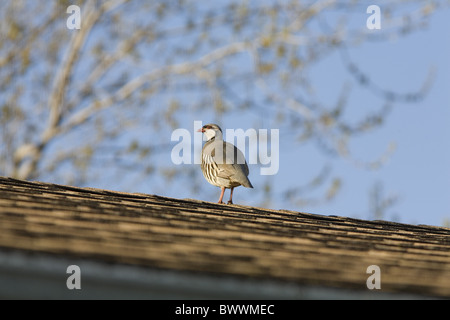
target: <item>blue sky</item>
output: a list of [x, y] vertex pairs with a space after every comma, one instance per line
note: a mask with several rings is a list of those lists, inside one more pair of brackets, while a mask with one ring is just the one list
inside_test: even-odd
[[[341, 215], [345, 213], [361, 217], [365, 217], [363, 208], [367, 208], [368, 198], [364, 193], [375, 180], [383, 183], [386, 194], [393, 193], [398, 195], [399, 201], [390, 211], [400, 222], [441, 225], [450, 217], [450, 153], [449, 149], [450, 127], [450, 72], [450, 44], [448, 40], [448, 10], [434, 15], [428, 28], [396, 41], [373, 45], [367, 44], [359, 48], [351, 50], [351, 55], [380, 86], [403, 92], [419, 89], [430, 67], [436, 67], [436, 76], [430, 91], [423, 101], [414, 104], [396, 103], [383, 128], [355, 142], [355, 153], [362, 157], [374, 151], [382, 153], [385, 146], [391, 141], [395, 142], [397, 149], [387, 164], [380, 169], [372, 172], [363, 172], [341, 161], [336, 162], [336, 169], [344, 172], [347, 179], [342, 195], [335, 202], [320, 208], [319, 212], [334, 212]], [[358, 101], [358, 105], [369, 105], [375, 101]], [[387, 215], [386, 219], [393, 218]]]
[[[434, 15], [428, 28], [392, 42], [372, 44], [366, 44], [356, 49], [351, 49], [351, 56], [374, 80], [378, 84], [384, 88], [402, 92], [413, 91], [419, 89], [431, 66], [436, 68], [436, 76], [430, 91], [423, 101], [414, 104], [396, 103], [383, 128], [368, 136], [363, 137], [353, 145], [356, 155], [364, 159], [367, 155], [382, 153], [387, 144], [394, 141], [397, 147], [389, 162], [378, 170], [370, 172], [360, 170], [342, 161], [337, 161], [335, 169], [344, 173], [346, 180], [342, 195], [334, 202], [313, 211], [365, 217], [364, 209], [368, 207], [367, 191], [375, 180], [383, 183], [386, 194], [393, 193], [398, 195], [399, 201], [390, 211], [401, 222], [441, 225], [450, 215], [450, 153], [449, 149], [450, 125], [449, 91], [450, 87], [450, 44], [448, 39], [448, 12], [439, 12]], [[371, 101], [355, 101], [355, 105], [367, 105], [376, 104], [377, 96]], [[389, 215], [385, 219], [393, 219]]]
[[[250, 178], [256, 189], [268, 180], [275, 193], [286, 186], [307, 183], [327, 164], [332, 168], [331, 176], [338, 175], [343, 179], [342, 189], [337, 198], [328, 203], [302, 206], [291, 204], [276, 196], [269, 206], [275, 209], [287, 209], [329, 215], [348, 216], [365, 219], [369, 218], [369, 191], [375, 183], [382, 183], [384, 196], [396, 195], [398, 200], [386, 213], [384, 219], [416, 224], [443, 225], [450, 216], [450, 153], [449, 149], [450, 123], [449, 93], [450, 89], [450, 43], [448, 39], [448, 9], [433, 15], [428, 26], [409, 35], [384, 42], [367, 43], [349, 49], [349, 53], [355, 63], [378, 85], [384, 89], [402, 93], [414, 92], [420, 89], [431, 67], [435, 70], [434, 82], [425, 99], [415, 103], [396, 102], [385, 123], [380, 129], [353, 139], [349, 145], [355, 158], [364, 161], [374, 160], [385, 152], [391, 142], [397, 147], [387, 162], [378, 170], [369, 170], [356, 166], [350, 161], [337, 157], [327, 158], [311, 144], [297, 145], [285, 140], [280, 142], [280, 171], [274, 176], [259, 176], [257, 166], [251, 166]], [[337, 97], [337, 88], [341, 88], [343, 78], [354, 88], [344, 115], [350, 120], [369, 110], [377, 110], [384, 102], [379, 96], [365, 92], [370, 89], [361, 89], [344, 67], [341, 59], [337, 53], [328, 57], [308, 71], [315, 82], [316, 94], [332, 103]], [[236, 189], [234, 198], [236, 203], [256, 205], [262, 200], [260, 191], [241, 188]], [[250, 128], [253, 119], [251, 115], [237, 116], [233, 114], [222, 119], [221, 128]], [[183, 124], [190, 131], [193, 120], [201, 120], [205, 123], [213, 121], [206, 113], [198, 112], [187, 117]], [[182, 198], [191, 197], [184, 187], [159, 192], [169, 196]], [[216, 201], [220, 190], [212, 185], [207, 193], [197, 196], [204, 200]], [[284, 136], [284, 128], [280, 128], [280, 137]], [[363, 12], [362, 18], [368, 17]]]

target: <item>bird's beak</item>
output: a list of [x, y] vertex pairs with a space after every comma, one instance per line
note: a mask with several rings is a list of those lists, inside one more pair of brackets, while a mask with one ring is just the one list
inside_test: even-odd
[[205, 129], [201, 128], [196, 131], [198, 132], [204, 132], [204, 130]]

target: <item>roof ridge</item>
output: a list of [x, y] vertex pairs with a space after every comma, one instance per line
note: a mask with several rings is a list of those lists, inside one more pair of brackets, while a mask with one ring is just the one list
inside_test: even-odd
[[[0, 177], [0, 188], [3, 184], [18, 186], [31, 186], [39, 188], [51, 193], [65, 195], [64, 191], [69, 191], [78, 192], [82, 194], [93, 194], [103, 196], [116, 197], [120, 199], [131, 201], [144, 201], [147, 203], [152, 200], [162, 200], [180, 204], [188, 203], [201, 205], [202, 207], [220, 210], [224, 212], [233, 212], [267, 214], [271, 215], [275, 214], [286, 217], [295, 218], [312, 218], [324, 221], [337, 223], [342, 222], [364, 223], [366, 227], [379, 228], [394, 230], [397, 228], [419, 230], [425, 231], [431, 229], [436, 232], [444, 232], [444, 234], [450, 231], [448, 227], [420, 224], [413, 224], [383, 220], [369, 220], [344, 216], [328, 215], [290, 210], [282, 209], [274, 209], [235, 204], [229, 205], [218, 204], [214, 202], [188, 198], [179, 199], [160, 195], [128, 192], [88, 187], [81, 187], [57, 184], [48, 182], [21, 180], [9, 177]], [[77, 196], [75, 193], [70, 195]]]

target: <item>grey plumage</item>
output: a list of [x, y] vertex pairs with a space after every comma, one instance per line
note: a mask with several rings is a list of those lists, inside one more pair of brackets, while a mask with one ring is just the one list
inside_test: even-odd
[[219, 126], [214, 124], [207, 124], [199, 130], [207, 136], [208, 140], [205, 144], [202, 150], [202, 158], [201, 169], [206, 180], [213, 185], [220, 187], [222, 192], [218, 203], [222, 203], [225, 188], [231, 188], [230, 197], [228, 203], [232, 203], [232, 196], [234, 188], [241, 185], [248, 188], [254, 188], [248, 178], [249, 170], [243, 154], [237, 147], [230, 143], [223, 141], [222, 132]]

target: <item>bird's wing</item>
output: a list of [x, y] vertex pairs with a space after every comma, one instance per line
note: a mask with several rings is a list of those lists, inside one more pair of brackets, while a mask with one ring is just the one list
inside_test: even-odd
[[[219, 176], [224, 178], [237, 177], [243, 174], [245, 177], [249, 175], [249, 170], [245, 158], [243, 154], [237, 147], [230, 143], [221, 140], [222, 143], [215, 146], [214, 154], [212, 155], [219, 169]], [[219, 152], [222, 150], [222, 153]]]

